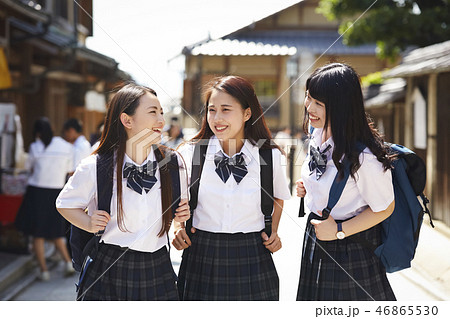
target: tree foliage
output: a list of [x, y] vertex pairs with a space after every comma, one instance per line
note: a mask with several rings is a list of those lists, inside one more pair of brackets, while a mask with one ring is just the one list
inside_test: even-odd
[[411, 46], [421, 47], [445, 41], [450, 40], [450, 0], [331, 0], [320, 0], [318, 11], [331, 20], [336, 20], [340, 21], [339, 31], [343, 36], [344, 43], [350, 45], [360, 45], [370, 43], [377, 43], [377, 54], [382, 58], [394, 58], [402, 51]]

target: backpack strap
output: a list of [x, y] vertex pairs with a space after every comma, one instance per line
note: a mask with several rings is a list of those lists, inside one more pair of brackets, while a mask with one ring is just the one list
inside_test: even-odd
[[[178, 159], [176, 153], [170, 149], [163, 146], [159, 147], [153, 144], [153, 149], [156, 160], [160, 171], [168, 169], [169, 171], [171, 185], [172, 191], [172, 203], [171, 207], [173, 216], [174, 217], [180, 202], [181, 193], [180, 186], [180, 175], [179, 170]], [[167, 156], [169, 158], [167, 161]]]
[[[300, 200], [300, 204], [298, 217], [303, 217], [305, 216], [304, 197], [301, 197]], [[311, 136], [314, 131], [314, 128], [315, 127], [311, 126], [309, 128], [309, 133]]]
[[[98, 154], [96, 163], [97, 173], [97, 180], [98, 210], [104, 210], [110, 214], [110, 207], [112, 195], [113, 185], [113, 166], [114, 154], [112, 153], [110, 154]], [[104, 233], [104, 229], [96, 234], [100, 241], [100, 235]]]
[[260, 172], [261, 194], [261, 210], [264, 215], [265, 228], [264, 230], [266, 234], [270, 237], [272, 232], [272, 214], [274, 206], [273, 193], [273, 170], [272, 149], [263, 149], [259, 148], [260, 162]]
[[208, 145], [201, 144], [197, 142], [194, 147], [194, 151], [192, 161], [192, 169], [190, 185], [190, 199], [189, 204], [191, 213], [191, 217], [186, 222], [186, 232], [190, 237], [191, 232], [194, 210], [196, 209], [198, 201], [198, 195], [201, 175], [203, 168], [206, 156]]
[[[329, 197], [327, 207], [322, 210], [322, 219], [327, 219], [330, 214], [332, 210], [339, 200], [345, 187], [347, 181], [350, 175], [350, 167], [351, 163], [350, 163], [345, 156], [342, 163], [343, 165], [343, 173], [344, 175], [342, 179], [339, 179], [339, 173], [337, 173], [335, 177], [332, 185], [330, 189]], [[364, 150], [366, 146], [358, 141], [356, 144], [356, 148], [359, 154]]]

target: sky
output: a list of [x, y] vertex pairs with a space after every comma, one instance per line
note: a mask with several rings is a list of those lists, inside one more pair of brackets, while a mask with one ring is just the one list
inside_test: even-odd
[[113, 58], [119, 63], [119, 68], [129, 73], [138, 83], [152, 87], [156, 91], [163, 106], [175, 105], [179, 103], [182, 96], [184, 63], [184, 59], [181, 52], [184, 47], [205, 39], [209, 36], [214, 39], [232, 32], [300, 1], [301, 0], [126, 0], [93, 0], [93, 36], [89, 38], [86, 43], [87, 47]]

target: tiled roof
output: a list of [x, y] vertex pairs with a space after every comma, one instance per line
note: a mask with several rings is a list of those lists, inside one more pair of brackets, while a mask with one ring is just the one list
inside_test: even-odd
[[370, 55], [375, 54], [376, 44], [351, 47], [343, 44], [338, 31], [316, 31], [294, 30], [271, 30], [267, 31], [249, 31], [232, 33], [216, 40], [209, 40], [187, 47], [183, 50], [183, 54], [191, 55], [292, 55], [301, 50], [308, 50], [315, 54], [321, 54], [326, 51], [326, 55]]
[[404, 57], [403, 62], [399, 65], [390, 70], [383, 73], [383, 77], [399, 77], [425, 74], [437, 72], [450, 71], [450, 41], [440, 43], [414, 50]]

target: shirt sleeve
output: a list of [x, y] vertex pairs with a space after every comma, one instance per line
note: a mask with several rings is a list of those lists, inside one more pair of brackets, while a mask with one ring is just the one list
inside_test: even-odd
[[56, 200], [56, 208], [79, 208], [84, 209], [88, 207], [89, 203], [93, 200], [96, 195], [97, 184], [96, 177], [96, 155], [92, 155], [82, 161], [76, 170], [73, 176], [71, 176]]
[[378, 212], [383, 211], [391, 204], [394, 199], [394, 194], [391, 170], [384, 171], [382, 164], [376, 158], [373, 154], [363, 152], [360, 157], [361, 166], [357, 172], [356, 185], [362, 197], [374, 212]]
[[274, 198], [285, 200], [290, 200], [291, 196], [286, 176], [286, 159], [284, 155], [276, 148], [272, 150], [273, 164], [273, 176], [274, 194]]
[[26, 170], [31, 171], [33, 168], [35, 161], [35, 146], [36, 146], [34, 142], [30, 145], [28, 156], [25, 163], [25, 169], [28, 169]]

